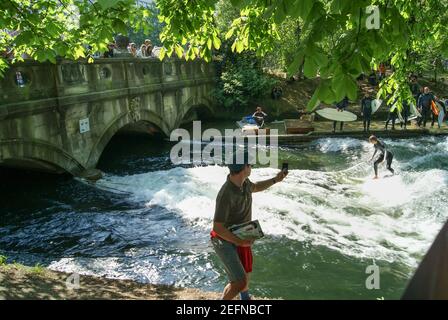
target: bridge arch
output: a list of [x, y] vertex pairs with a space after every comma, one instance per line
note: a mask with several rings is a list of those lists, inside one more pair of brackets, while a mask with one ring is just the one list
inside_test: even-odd
[[20, 168], [55, 173], [69, 173], [75, 176], [78, 175], [86, 168], [67, 152], [55, 146], [44, 141], [34, 140], [20, 140], [12, 139], [10, 140], [2, 140], [0, 143], [0, 166]]
[[187, 121], [193, 120], [198, 113], [204, 115], [209, 116], [213, 115], [216, 111], [213, 106], [214, 106], [213, 102], [209, 99], [204, 97], [193, 97], [184, 103], [181, 107], [179, 111], [178, 116], [176, 120], [175, 127], [179, 127], [179, 126]]
[[[141, 116], [137, 118], [133, 118], [126, 112], [119, 114], [107, 127], [96, 141], [92, 147], [86, 163], [87, 168], [95, 168], [104, 150], [114, 135], [115, 135], [124, 128], [141, 124], [143, 129], [148, 128], [156, 128], [164, 136], [169, 136], [170, 133], [168, 124], [159, 116], [155, 113], [149, 110], [142, 109], [137, 113]], [[152, 134], [152, 132], [148, 130], [147, 134]], [[140, 130], [138, 131], [144, 134], [144, 131]]]

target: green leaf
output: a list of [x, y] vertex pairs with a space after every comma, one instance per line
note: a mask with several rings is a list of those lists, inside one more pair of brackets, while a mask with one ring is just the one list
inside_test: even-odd
[[281, 0], [282, 1], [277, 8], [277, 9], [274, 14], [274, 22], [277, 24], [279, 24], [285, 20], [286, 15], [282, 7], [283, 5], [283, 1]]
[[233, 34], [235, 29], [233, 28], [232, 28], [228, 30], [225, 36], [225, 38], [226, 40], [232, 37]]
[[180, 45], [176, 45], [175, 49], [176, 55], [179, 57], [177, 58], [182, 58], [184, 50]]
[[355, 101], [357, 98], [358, 92], [358, 88], [357, 84], [352, 77], [348, 77], [346, 84], [346, 89], [349, 100]]
[[330, 85], [331, 84], [330, 80], [323, 80], [320, 85], [317, 91], [318, 91], [318, 99], [328, 104], [334, 103], [336, 101], [335, 98], [335, 94], [332, 89]]
[[314, 50], [314, 55], [312, 56], [315, 61], [319, 66], [321, 68], [327, 65], [328, 63], [328, 59], [327, 55], [320, 50], [316, 50], [315, 52]]
[[240, 53], [244, 50], [244, 46], [242, 41], [236, 41], [235, 44], [236, 42], [235, 48], [237, 53]]
[[356, 100], [357, 97], [358, 87], [356, 83], [351, 76], [343, 74], [339, 74], [333, 78], [332, 83], [332, 87], [335, 93], [335, 100], [338, 101], [342, 100], [343, 97], [347, 96], [351, 100]]
[[212, 41], [209, 37], [209, 39], [207, 39], [207, 48], [210, 49], [212, 48]]
[[32, 32], [30, 31], [23, 31], [25, 32], [21, 32], [14, 40], [14, 41], [17, 46], [29, 44], [30, 41], [33, 37], [34, 36]]
[[221, 41], [218, 36], [214, 35], [213, 38], [213, 47], [217, 50], [219, 49], [221, 45]]
[[306, 56], [308, 57], [305, 57], [304, 72], [305, 76], [309, 78], [313, 78], [316, 76], [317, 72], [319, 66], [315, 63], [314, 58], [313, 60], [310, 56]]
[[318, 91], [316, 90], [307, 105], [307, 111], [312, 111], [318, 107], [320, 103], [320, 100], [318, 98]]
[[165, 47], [162, 47], [160, 50], [159, 55], [159, 59], [162, 60], [163, 60], [166, 54], [166, 50]]
[[128, 30], [126, 25], [122, 20], [115, 18], [114, 20], [113, 18], [112, 26], [115, 31], [119, 33], [126, 34], [127, 34]]
[[301, 17], [302, 19], [306, 19], [312, 8], [314, 3], [314, 0], [296, 0], [290, 11], [292, 17]]
[[294, 74], [299, 71], [299, 68], [303, 62], [303, 57], [304, 57], [303, 53], [298, 53], [300, 54], [296, 54], [293, 61], [288, 67], [287, 71], [290, 76], [293, 74]]
[[97, 3], [105, 10], [106, 10], [113, 7], [117, 5], [121, 0], [97, 0]]

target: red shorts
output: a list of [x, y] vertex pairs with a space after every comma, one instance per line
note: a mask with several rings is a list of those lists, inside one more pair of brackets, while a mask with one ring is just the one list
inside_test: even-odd
[[[237, 252], [244, 269], [246, 273], [252, 272], [253, 261], [253, 257], [251, 247], [245, 247], [237, 246]], [[217, 233], [213, 230], [210, 233], [210, 234], [212, 238], [216, 238], [214, 237], [220, 238]]]

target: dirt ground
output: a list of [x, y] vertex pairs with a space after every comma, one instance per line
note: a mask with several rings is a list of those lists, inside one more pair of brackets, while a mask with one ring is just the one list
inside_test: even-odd
[[79, 287], [77, 288], [75, 280], [70, 279], [68, 286], [66, 281], [70, 274], [52, 271], [41, 267], [28, 267], [12, 264], [11, 265], [0, 265], [0, 299], [26, 299], [30, 300], [43, 299], [53, 300], [80, 299], [86, 300], [101, 299], [122, 299], [129, 300], [133, 299], [148, 300], [175, 300], [179, 299], [186, 300], [207, 300], [220, 299], [220, 293], [212, 292], [205, 292], [197, 289], [183, 288], [161, 285], [142, 284], [129, 280], [122, 280], [110, 279], [81, 275], [79, 277]]

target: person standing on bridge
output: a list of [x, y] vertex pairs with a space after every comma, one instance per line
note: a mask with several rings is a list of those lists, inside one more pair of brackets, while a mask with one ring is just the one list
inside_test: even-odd
[[274, 178], [263, 181], [252, 183], [248, 178], [251, 173], [251, 167], [246, 156], [242, 164], [239, 164], [234, 161], [228, 167], [231, 173], [227, 176], [227, 180], [221, 188], [216, 199], [216, 205], [213, 223], [213, 228], [211, 232], [211, 242], [216, 253], [224, 265], [229, 281], [224, 289], [222, 299], [225, 300], [232, 300], [240, 293], [241, 300], [250, 300], [248, 289], [249, 285], [249, 275], [252, 271], [252, 265], [253, 261], [251, 247], [254, 240], [243, 240], [234, 235], [229, 229], [232, 225], [241, 224], [252, 220], [252, 193], [264, 191], [275, 184], [282, 181], [286, 176], [288, 172], [281, 170]]

